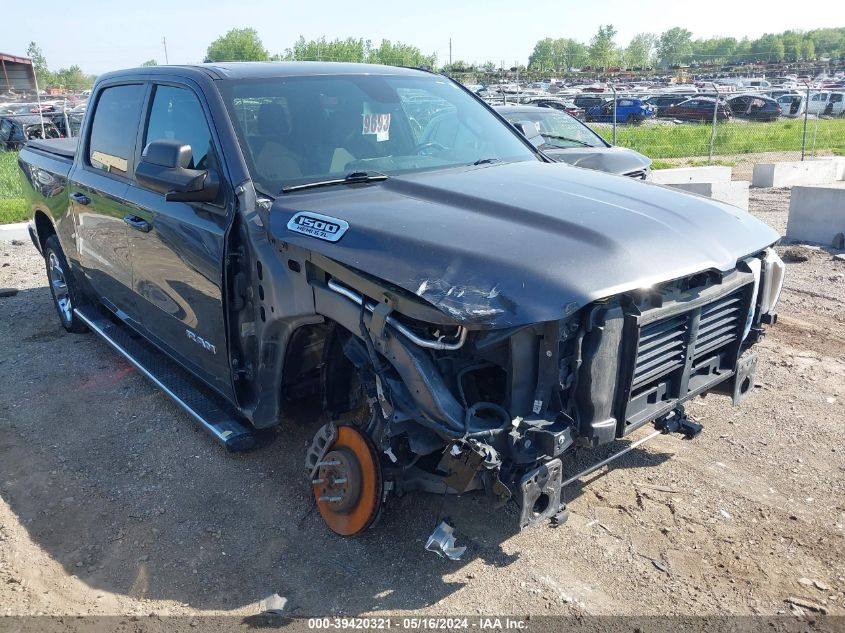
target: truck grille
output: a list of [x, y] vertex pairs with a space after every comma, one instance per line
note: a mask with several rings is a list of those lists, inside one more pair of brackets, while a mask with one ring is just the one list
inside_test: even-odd
[[698, 358], [702, 355], [712, 351], [736, 339], [740, 333], [739, 329], [740, 325], [744, 325], [743, 310], [743, 298], [741, 292], [737, 292], [702, 308], [694, 348], [694, 357]]
[[[631, 325], [629, 332], [635, 346], [633, 367], [627, 389], [622, 434], [628, 433], [647, 421], [669, 410], [680, 402], [728, 377], [738, 357], [752, 286], [746, 284], [708, 302], [696, 302], [694, 307], [679, 313], [677, 303], [669, 309], [657, 307], [645, 313]], [[660, 318], [660, 312], [672, 312], [668, 317]]]
[[688, 314], [682, 315], [647, 325], [641, 329], [632, 387], [635, 388], [655, 378], [663, 375], [683, 365], [685, 360], [685, 349], [688, 326]]

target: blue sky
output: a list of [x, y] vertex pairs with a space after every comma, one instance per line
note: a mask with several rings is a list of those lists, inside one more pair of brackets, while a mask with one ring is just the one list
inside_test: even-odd
[[255, 27], [270, 53], [282, 53], [300, 35], [310, 38], [363, 37], [377, 42], [384, 38], [414, 44], [427, 53], [436, 52], [441, 63], [448, 61], [449, 37], [453, 42], [453, 58], [471, 62], [526, 62], [535, 42], [544, 37], [570, 37], [587, 41], [602, 23], [612, 23], [618, 30], [617, 43], [626, 44], [638, 31], [660, 32], [675, 25], [690, 29], [696, 37], [724, 36], [757, 37], [766, 32], [845, 25], [845, 3], [841, 0], [816, 0], [806, 12], [790, 2], [788, 11], [779, 9], [779, 3], [709, 0], [705, 2], [674, 2], [670, 0], [606, 0], [599, 2], [560, 0], [428, 0], [424, 2], [324, 0], [290, 2], [283, 0], [196, 1], [132, 0], [103, 2], [90, 0], [72, 2], [5, 0], [0, 52], [23, 55], [32, 39], [42, 47], [51, 69], [77, 64], [86, 72], [98, 74], [110, 70], [137, 65], [152, 58], [164, 63], [162, 37], [166, 37], [170, 64], [201, 62], [209, 42], [233, 27]]

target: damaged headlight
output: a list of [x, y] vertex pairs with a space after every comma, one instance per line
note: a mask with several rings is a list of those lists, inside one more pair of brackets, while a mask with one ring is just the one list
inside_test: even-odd
[[752, 293], [752, 301], [750, 305], [742, 337], [743, 342], [750, 332], [757, 304], [760, 304], [760, 314], [763, 321], [767, 323], [774, 322], [772, 316], [783, 286], [785, 267], [783, 262], [771, 246], [764, 251], [762, 259], [758, 257], [750, 257], [743, 261], [754, 276], [754, 285]]
[[773, 314], [781, 293], [784, 281], [785, 265], [773, 248], [766, 248], [765, 255], [763, 261], [762, 270], [760, 303], [761, 307], [761, 314]]

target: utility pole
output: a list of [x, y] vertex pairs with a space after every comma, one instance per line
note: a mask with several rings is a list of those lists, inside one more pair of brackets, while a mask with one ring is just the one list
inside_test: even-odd
[[165, 64], [169, 64], [167, 48], [166, 39], [167, 38], [163, 36], [162, 41], [164, 49], [165, 59]]
[[451, 70], [452, 64], [452, 39], [450, 36], [449, 41], [449, 64]]

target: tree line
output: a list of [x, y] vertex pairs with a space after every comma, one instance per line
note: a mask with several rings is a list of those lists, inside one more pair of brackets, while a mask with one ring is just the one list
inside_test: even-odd
[[334, 61], [435, 67], [437, 59], [435, 54], [425, 54], [415, 46], [383, 39], [377, 46], [370, 40], [355, 38], [328, 40], [324, 37], [316, 40], [307, 40], [301, 35], [294, 44], [282, 53], [271, 54], [264, 46], [255, 30], [251, 28], [233, 29], [212, 42], [207, 49], [205, 61], [213, 62], [236, 61]]
[[90, 89], [97, 76], [84, 73], [79, 66], [73, 65], [53, 71], [48, 68], [47, 61], [40, 47], [34, 42], [30, 42], [26, 55], [31, 59], [38, 83], [39, 88], [43, 89], [48, 87], [63, 88], [71, 90], [79, 90]]
[[547, 71], [580, 68], [603, 70], [616, 67], [630, 69], [665, 68], [686, 64], [724, 64], [750, 62], [783, 62], [810, 61], [822, 58], [837, 58], [845, 56], [845, 28], [825, 28], [806, 31], [787, 30], [779, 34], [765, 34], [757, 39], [725, 37], [693, 39], [691, 31], [680, 27], [671, 28], [659, 35], [652, 33], [640, 33], [634, 36], [626, 46], [617, 45], [615, 38], [617, 32], [613, 25], [602, 25], [588, 43], [569, 38], [546, 38], [537, 42], [529, 58], [528, 67], [533, 70]]
[[[816, 29], [808, 31], [787, 30], [779, 34], [765, 34], [757, 39], [725, 37], [693, 39], [690, 31], [680, 27], [671, 28], [659, 35], [645, 32], [635, 35], [625, 47], [616, 42], [617, 31], [613, 25], [602, 25], [589, 41], [584, 42], [571, 38], [545, 38], [537, 42], [528, 59], [528, 69], [542, 72], [578, 69], [606, 70], [611, 68], [646, 69], [658, 67], [667, 68], [683, 64], [723, 64], [754, 61], [809, 61], [825, 58], [845, 58], [845, 27]], [[353, 62], [437, 68], [437, 54], [425, 53], [415, 46], [385, 39], [376, 45], [371, 40], [360, 38], [306, 40], [301, 35], [292, 46], [279, 53], [268, 52], [254, 28], [235, 28], [211, 42], [204, 58], [205, 62], [307, 60]], [[76, 65], [51, 71], [39, 46], [31, 41], [26, 55], [31, 59], [41, 87], [60, 87], [77, 90], [90, 88], [96, 77], [85, 73]], [[497, 63], [472, 64], [459, 60], [439, 67], [444, 72], [478, 71], [492, 73], [501, 69]], [[155, 66], [158, 61], [151, 59], [141, 65]]]
[[[766, 34], [757, 39], [725, 37], [693, 39], [691, 31], [676, 26], [660, 34], [640, 33], [634, 36], [626, 46], [617, 45], [615, 27], [609, 24], [600, 26], [596, 33], [587, 43], [571, 38], [545, 38], [536, 43], [528, 61], [528, 69], [540, 71], [565, 71], [576, 68], [603, 70], [616, 67], [631, 69], [663, 68], [692, 63], [723, 65], [729, 63], [772, 61], [811, 61], [816, 59], [845, 57], [845, 28], [825, 28], [808, 31], [789, 30], [779, 34]], [[415, 46], [383, 40], [378, 46], [362, 38], [305, 40], [301, 35], [294, 45], [281, 53], [271, 54], [263, 45], [254, 28], [231, 29], [211, 43], [207, 49], [206, 61], [244, 61], [303, 60], [337, 61], [437, 67], [437, 54], [426, 54]], [[482, 64], [470, 64], [459, 60], [441, 66], [439, 70], [455, 72], [475, 70], [491, 73], [500, 68], [493, 60]]]

